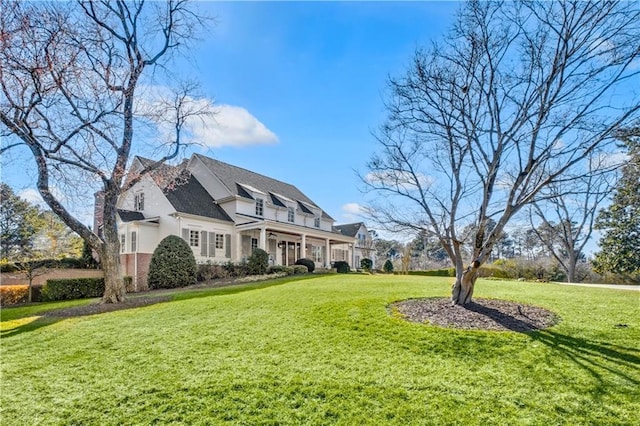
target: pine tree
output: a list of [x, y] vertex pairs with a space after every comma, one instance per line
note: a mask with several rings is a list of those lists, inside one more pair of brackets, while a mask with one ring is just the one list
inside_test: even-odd
[[629, 153], [629, 160], [622, 170], [622, 174], [616, 186], [611, 206], [601, 211], [596, 221], [595, 228], [605, 231], [599, 243], [601, 251], [595, 254], [594, 268], [598, 273], [609, 272], [620, 274], [632, 282], [640, 282], [640, 127], [635, 127], [621, 133], [621, 138]]

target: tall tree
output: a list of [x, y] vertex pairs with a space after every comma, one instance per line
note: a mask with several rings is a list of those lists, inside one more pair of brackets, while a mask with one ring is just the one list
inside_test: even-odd
[[[591, 238], [596, 213], [604, 201], [608, 199], [612, 189], [614, 174], [607, 171], [612, 167], [620, 166], [607, 158], [599, 156], [589, 156], [589, 169], [601, 173], [590, 173], [582, 177], [566, 182], [561, 182], [550, 185], [541, 192], [545, 194], [542, 201], [534, 202], [529, 216], [532, 228], [549, 253], [555, 258], [566, 275], [568, 283], [576, 282], [576, 268], [580, 259], [584, 259], [584, 248]], [[541, 224], [536, 227], [536, 221]]]
[[12, 260], [29, 252], [33, 244], [35, 236], [43, 226], [43, 222], [40, 219], [40, 211], [38, 207], [21, 198], [14, 193], [11, 187], [4, 183], [0, 183], [0, 257]]
[[[614, 131], [637, 117], [640, 112], [640, 94], [629, 89], [639, 74], [640, 9], [635, 2], [534, 2], [530, 1], [500, 2], [469, 1], [462, 6], [451, 30], [443, 40], [416, 52], [407, 73], [389, 81], [388, 117], [376, 134], [379, 150], [367, 163], [368, 173], [362, 177], [365, 187], [380, 196], [371, 205], [375, 220], [392, 230], [424, 230], [437, 237], [456, 267], [456, 279], [452, 292], [453, 304], [465, 304], [471, 301], [479, 267], [486, 261], [508, 222], [525, 206], [544, 196], [541, 191], [553, 184], [589, 174], [583, 160], [592, 153], [612, 150]], [[461, 230], [470, 225], [475, 229], [470, 248], [469, 266], [465, 266]], [[495, 221], [495, 228], [488, 230], [489, 220]]]
[[612, 204], [606, 209], [600, 211], [596, 221], [596, 228], [605, 231], [600, 241], [600, 250], [595, 256], [594, 267], [597, 272], [611, 272], [624, 275], [629, 281], [640, 283], [640, 127], [636, 127], [621, 131], [620, 136], [628, 150], [629, 158], [622, 170], [622, 174], [615, 187]]
[[[23, 145], [31, 153], [37, 167], [37, 187], [47, 206], [98, 253], [105, 273], [104, 303], [115, 303], [125, 300], [125, 287], [120, 273], [119, 242], [116, 226], [116, 201], [121, 192], [132, 186], [146, 173], [179, 154], [184, 145], [181, 135], [186, 118], [200, 112], [190, 103], [186, 92], [178, 92], [171, 109], [155, 117], [171, 121], [175, 133], [159, 149], [161, 160], [148, 165], [135, 177], [125, 182], [125, 172], [134, 144], [134, 128], [138, 119], [151, 118], [155, 112], [139, 100], [144, 86], [150, 87], [149, 70], [161, 71], [174, 53], [189, 43], [202, 21], [185, 0], [154, 2], [114, 0], [38, 3], [0, 1], [0, 83], [2, 96], [0, 100], [0, 120], [10, 138], [3, 145], [2, 152]], [[100, 191], [104, 194], [102, 232], [95, 233], [74, 216], [68, 202], [54, 193], [53, 187]]]

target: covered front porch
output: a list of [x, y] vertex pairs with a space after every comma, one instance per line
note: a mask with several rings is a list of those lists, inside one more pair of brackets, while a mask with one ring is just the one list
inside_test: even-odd
[[344, 260], [349, 261], [352, 257], [356, 239], [336, 233], [284, 224], [279, 222], [261, 221], [237, 226], [237, 259], [245, 259], [250, 256], [254, 249], [259, 248], [265, 250], [269, 255], [269, 261], [271, 265], [279, 265], [292, 266], [299, 258], [307, 258], [313, 260], [318, 268], [330, 268], [332, 263], [337, 260]]

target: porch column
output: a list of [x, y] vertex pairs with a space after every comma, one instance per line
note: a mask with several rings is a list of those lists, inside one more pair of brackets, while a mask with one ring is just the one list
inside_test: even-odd
[[236, 235], [236, 244], [235, 251], [236, 255], [234, 261], [237, 262], [241, 260], [242, 256], [242, 236], [240, 232], [239, 231]]
[[307, 235], [303, 234], [301, 236], [301, 244], [300, 257], [302, 258], [306, 258], [306, 236]]
[[327, 239], [325, 241], [325, 262], [326, 268], [330, 268], [331, 266], [331, 254], [330, 249], [331, 251], [330, 245], [330, 241], [331, 240]]
[[259, 248], [266, 251], [267, 250], [266, 245], [266, 229], [267, 228], [263, 227], [259, 229], [261, 230], [260, 231]]

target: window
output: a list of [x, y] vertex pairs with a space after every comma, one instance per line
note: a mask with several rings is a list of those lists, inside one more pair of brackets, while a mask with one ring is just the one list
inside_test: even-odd
[[321, 221], [320, 217], [316, 217], [314, 220], [314, 227], [319, 228], [320, 228], [320, 225]]
[[312, 246], [312, 258], [314, 262], [319, 263], [323, 262], [323, 255], [322, 257], [323, 248], [320, 246]]
[[255, 212], [256, 215], [259, 216], [263, 216], [264, 214], [264, 200], [262, 199], [256, 199]]
[[251, 238], [251, 250], [252, 252], [258, 248], [258, 239], [256, 238]]
[[144, 193], [141, 192], [134, 195], [134, 210], [137, 211], [143, 211], [144, 209]]
[[193, 247], [199, 247], [200, 236], [199, 231], [193, 230], [189, 230], [189, 245]]
[[224, 247], [224, 235], [222, 234], [216, 234], [215, 239], [215, 248], [218, 249], [223, 249]]
[[126, 250], [126, 236], [125, 234], [121, 234], [120, 237], [120, 249], [121, 253], [124, 253]]
[[131, 252], [135, 253], [137, 248], [137, 234], [134, 230], [134, 232], [131, 232]]
[[288, 207], [288, 222], [295, 222], [295, 209], [292, 207]]

